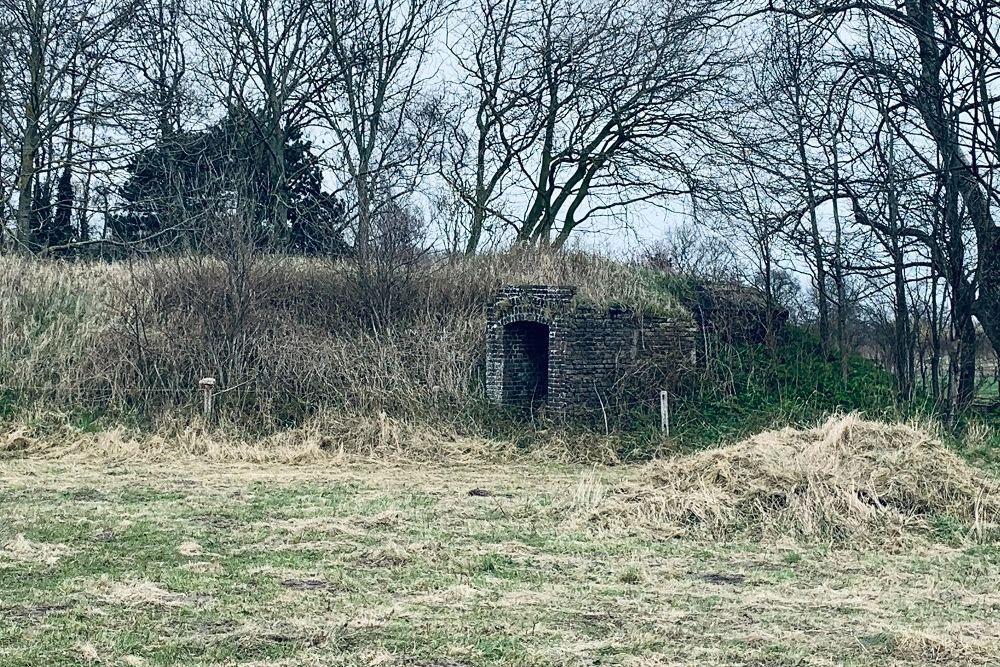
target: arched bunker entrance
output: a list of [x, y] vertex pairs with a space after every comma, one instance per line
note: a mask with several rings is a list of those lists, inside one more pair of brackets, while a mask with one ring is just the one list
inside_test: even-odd
[[514, 321], [503, 326], [503, 391], [502, 402], [507, 404], [528, 407], [537, 405], [544, 400], [548, 393], [549, 375], [549, 326], [543, 323], [534, 321]]

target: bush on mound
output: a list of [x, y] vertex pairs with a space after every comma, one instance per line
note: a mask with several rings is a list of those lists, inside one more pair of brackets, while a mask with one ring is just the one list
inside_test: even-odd
[[715, 538], [740, 534], [758, 536], [778, 534], [837, 542], [895, 542], [912, 533], [928, 532], [934, 522], [958, 522], [972, 534], [994, 526], [1000, 513], [1000, 484], [997, 479], [968, 465], [928, 432], [910, 425], [873, 422], [851, 415], [832, 418], [818, 428], [803, 430], [790, 428], [762, 433], [737, 444], [648, 464], [638, 485], [607, 498], [595, 518], [605, 522], [622, 521], [672, 533], [703, 532]]

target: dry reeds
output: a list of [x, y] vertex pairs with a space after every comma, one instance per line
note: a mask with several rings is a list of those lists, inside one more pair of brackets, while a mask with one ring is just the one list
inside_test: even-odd
[[996, 525], [1000, 512], [1000, 485], [996, 479], [966, 464], [926, 430], [911, 425], [871, 422], [851, 415], [832, 418], [820, 427], [806, 430], [787, 428], [763, 433], [737, 444], [648, 464], [638, 484], [607, 495], [593, 508], [592, 518], [602, 524], [640, 526], [667, 534], [702, 533], [710, 537], [784, 535], [842, 543], [890, 543], [904, 541], [909, 534], [927, 532], [935, 519], [957, 522], [972, 536]]
[[121, 268], [103, 264], [84, 265], [41, 262], [15, 257], [0, 257], [0, 390], [17, 391], [29, 387], [36, 388], [56, 400], [70, 399], [75, 389], [87, 380], [86, 359], [95, 352], [97, 342], [109, 326], [111, 287], [126, 277]]

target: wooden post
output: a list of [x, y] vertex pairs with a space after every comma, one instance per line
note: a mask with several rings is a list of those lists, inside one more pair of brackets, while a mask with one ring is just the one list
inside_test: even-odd
[[203, 415], [206, 422], [211, 423], [213, 416], [214, 389], [216, 384], [215, 378], [207, 377], [199, 381], [199, 387], [203, 394]]
[[670, 434], [669, 411], [669, 396], [667, 391], [660, 391], [660, 398], [661, 420], [661, 430], [668, 438]]

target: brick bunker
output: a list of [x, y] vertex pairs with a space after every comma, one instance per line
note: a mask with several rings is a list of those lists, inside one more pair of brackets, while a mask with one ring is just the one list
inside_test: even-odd
[[[576, 409], [600, 408], [613, 402], [612, 396], [625, 379], [643, 373], [668, 381], [695, 364], [698, 326], [691, 317], [656, 315], [618, 306], [600, 308], [577, 301], [575, 287], [538, 285], [508, 285], [501, 288], [487, 309], [486, 390], [488, 398], [497, 403], [529, 409], [543, 405], [551, 412], [562, 413]], [[653, 400], [665, 386], [642, 386], [636, 400]]]

